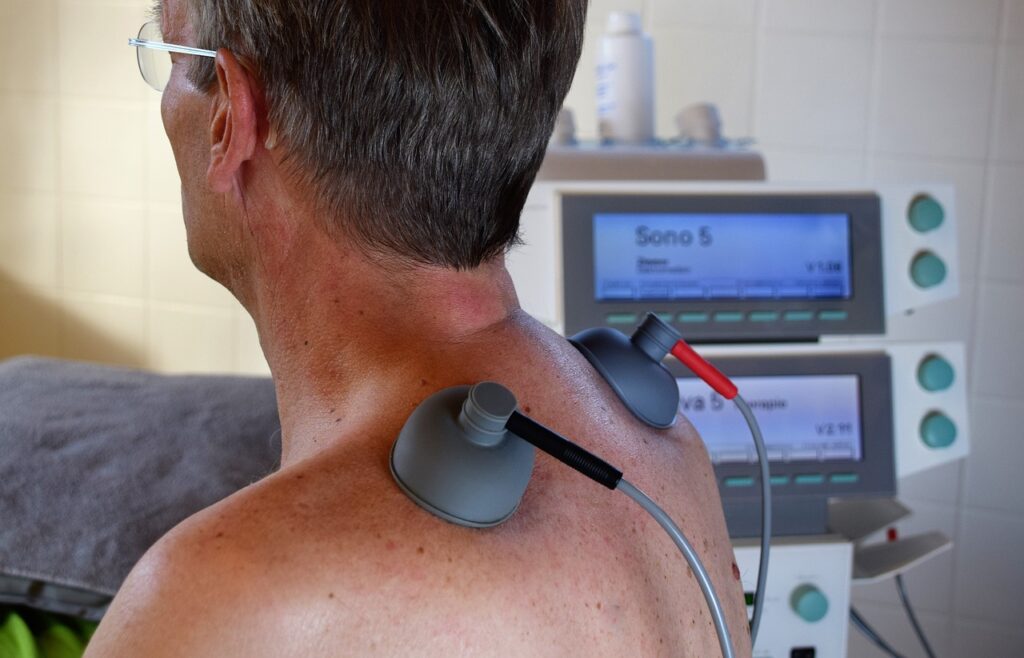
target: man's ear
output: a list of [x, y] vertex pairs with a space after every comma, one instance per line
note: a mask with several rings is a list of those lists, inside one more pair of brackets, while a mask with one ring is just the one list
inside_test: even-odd
[[221, 48], [216, 54], [216, 69], [218, 80], [218, 90], [213, 106], [210, 126], [211, 156], [207, 177], [212, 189], [220, 194], [230, 190], [244, 163], [252, 158], [256, 150], [258, 135], [257, 105], [255, 95], [254, 80], [231, 52]]

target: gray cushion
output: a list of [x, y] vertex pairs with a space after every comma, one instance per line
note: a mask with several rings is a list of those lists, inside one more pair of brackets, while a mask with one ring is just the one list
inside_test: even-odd
[[98, 620], [134, 564], [157, 539], [182, 520], [275, 470], [280, 452], [280, 434], [273, 383], [267, 378], [208, 376], [164, 376], [136, 371], [40, 358], [18, 358], [0, 363], [0, 601]]

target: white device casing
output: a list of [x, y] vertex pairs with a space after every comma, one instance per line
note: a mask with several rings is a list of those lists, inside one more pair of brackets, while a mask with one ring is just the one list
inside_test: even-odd
[[[816, 658], [844, 658], [847, 651], [853, 545], [840, 537], [824, 536], [777, 538], [772, 541], [764, 610], [756, 644], [753, 651], [754, 658], [789, 658], [794, 648], [814, 648]], [[734, 550], [744, 590], [751, 593], [755, 589], [760, 551], [757, 539], [734, 541]], [[803, 586], [811, 586], [823, 594], [828, 603], [827, 613], [819, 621], [809, 622], [799, 616], [792, 607], [791, 598], [796, 590]]]
[[[740, 356], [820, 355], [883, 351], [890, 356], [892, 367], [892, 400], [895, 446], [896, 476], [900, 478], [966, 457], [970, 450], [970, 428], [967, 404], [967, 386], [968, 376], [965, 347], [961, 342], [888, 343], [880, 340], [849, 342], [830, 342], [822, 344], [786, 344], [719, 346], [701, 346], [700, 354], [714, 364], [717, 357]], [[956, 439], [949, 447], [932, 449], [921, 440], [921, 422], [931, 412], [940, 412], [952, 420], [957, 429]], [[940, 356], [952, 366], [954, 373], [953, 384], [945, 391], [931, 392], [922, 387], [917, 376], [918, 367], [926, 357]]]

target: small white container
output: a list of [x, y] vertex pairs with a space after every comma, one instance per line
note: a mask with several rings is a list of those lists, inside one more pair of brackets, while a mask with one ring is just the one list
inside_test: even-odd
[[598, 132], [602, 141], [621, 144], [648, 144], [654, 140], [654, 76], [653, 43], [649, 35], [643, 32], [640, 15], [632, 12], [612, 12], [608, 17], [607, 31], [601, 41], [597, 73], [597, 100]]

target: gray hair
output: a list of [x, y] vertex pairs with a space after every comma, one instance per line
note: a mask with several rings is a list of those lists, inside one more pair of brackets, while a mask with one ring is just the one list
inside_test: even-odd
[[[269, 120], [295, 174], [311, 186], [325, 211], [325, 228], [342, 230], [366, 247], [422, 263], [468, 269], [501, 254], [517, 240], [519, 215], [543, 156], [558, 111], [572, 81], [582, 45], [587, 0], [187, 0], [199, 48], [229, 48], [260, 80], [268, 103]], [[217, 82], [211, 60], [195, 58], [189, 77], [205, 90]]]

